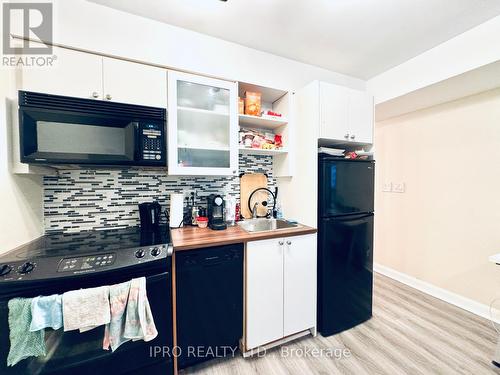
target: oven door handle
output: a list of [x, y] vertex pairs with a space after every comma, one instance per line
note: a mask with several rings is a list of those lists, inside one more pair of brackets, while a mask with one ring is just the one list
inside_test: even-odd
[[146, 281], [149, 282], [156, 282], [161, 280], [162, 279], [168, 278], [168, 275], [171, 273], [167, 271], [168, 272], [160, 273], [162, 274], [157, 274], [150, 276], [146, 276]]

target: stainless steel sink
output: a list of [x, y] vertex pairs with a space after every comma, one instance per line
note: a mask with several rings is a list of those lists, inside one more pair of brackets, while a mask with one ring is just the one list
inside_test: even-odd
[[280, 219], [268, 219], [262, 218], [260, 219], [250, 219], [239, 222], [238, 221], [238, 225], [244, 230], [248, 232], [257, 232], [272, 231], [286, 229], [296, 227], [299, 225], [297, 224], [288, 222], [288, 221]]

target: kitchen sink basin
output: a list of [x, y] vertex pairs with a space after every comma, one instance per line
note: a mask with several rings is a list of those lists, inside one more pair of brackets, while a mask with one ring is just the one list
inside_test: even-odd
[[239, 222], [238, 221], [238, 225], [244, 230], [248, 232], [256, 232], [273, 231], [285, 229], [293, 228], [298, 226], [298, 224], [289, 222], [285, 220], [279, 219], [268, 219], [262, 218], [260, 219], [250, 219]]

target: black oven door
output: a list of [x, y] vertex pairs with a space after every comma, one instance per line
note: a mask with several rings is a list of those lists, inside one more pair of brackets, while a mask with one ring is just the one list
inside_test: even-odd
[[[164, 272], [147, 277], [147, 293], [158, 333], [157, 337], [150, 342], [132, 341], [124, 343], [114, 352], [103, 350], [104, 326], [81, 334], [77, 331], [63, 332], [63, 328], [56, 331], [47, 328], [45, 336], [47, 357], [32, 357], [24, 360], [12, 367], [6, 367], [6, 360], [10, 346], [8, 322], [8, 301], [13, 295], [0, 297], [0, 374], [5, 375], [86, 374], [99, 375], [139, 373], [150, 374], [173, 374], [173, 360], [171, 356], [172, 340], [171, 276], [169, 272]], [[24, 292], [16, 292], [16, 296], [33, 297], [39, 295], [47, 295], [87, 287], [101, 286], [104, 282], [86, 278], [85, 281], [59, 282], [65, 287], [49, 286], [45, 283], [37, 288]], [[136, 276], [116, 276], [105, 278], [107, 285], [126, 281]]]

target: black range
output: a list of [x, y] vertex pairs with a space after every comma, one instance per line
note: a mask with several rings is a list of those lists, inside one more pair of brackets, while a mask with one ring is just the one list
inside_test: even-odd
[[[131, 228], [73, 233], [59, 233], [49, 234], [0, 257], [0, 353], [0, 373], [4, 375], [90, 373], [95, 375], [112, 373], [119, 374], [132, 373], [173, 374], [173, 358], [169, 355], [172, 345], [172, 333], [171, 250], [169, 228], [161, 227], [155, 231], [142, 231], [137, 227]], [[46, 329], [45, 340], [48, 354], [44, 357], [30, 357], [11, 367], [6, 367], [6, 360], [9, 349], [8, 302], [11, 298], [20, 297], [30, 298], [40, 295], [62, 294], [68, 291], [121, 283], [137, 277], [146, 277], [147, 294], [159, 336], [149, 342], [138, 341], [125, 343], [115, 352], [102, 350], [104, 326], [86, 332], [55, 330]]]

